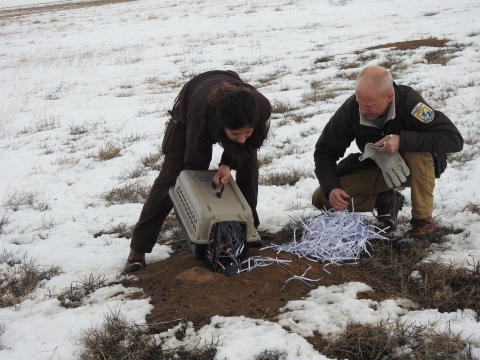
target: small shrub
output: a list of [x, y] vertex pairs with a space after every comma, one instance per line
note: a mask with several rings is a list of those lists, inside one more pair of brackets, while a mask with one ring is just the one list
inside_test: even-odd
[[134, 226], [135, 225], [129, 226], [125, 223], [122, 222], [117, 225], [112, 227], [109, 231], [102, 231], [102, 234], [118, 234], [119, 237], [129, 239], [131, 238]]
[[464, 208], [463, 211], [467, 211], [466, 210], [476, 214], [480, 215], [480, 204], [476, 204], [469, 201]]
[[138, 167], [123, 170], [118, 176], [118, 179], [122, 181], [138, 178], [143, 176], [146, 175], [147, 171], [142, 167], [140, 166], [136, 166]]
[[38, 284], [43, 280], [49, 280], [62, 272], [60, 267], [54, 266], [38, 266], [33, 260], [27, 261], [25, 255], [23, 258], [19, 258], [13, 253], [5, 251], [0, 256], [0, 264], [5, 264], [8, 266], [0, 268], [0, 282], [2, 285], [0, 288], [0, 308], [5, 307], [15, 306], [19, 304], [30, 297], [32, 292], [36, 289]]
[[[0, 339], [5, 331], [5, 326], [3, 322], [1, 323], [0, 324]], [[0, 350], [6, 349], [5, 348], [5, 346], [2, 346], [0, 342]]]
[[4, 226], [8, 225], [9, 221], [8, 214], [6, 211], [2, 214], [4, 215], [0, 215], [0, 235], [4, 234]]
[[425, 58], [428, 64], [439, 64], [443, 66], [445, 66], [453, 57], [452, 55], [448, 55], [449, 53], [447, 50], [443, 49], [438, 49], [440, 50], [436, 50], [429, 52], [425, 53]]
[[120, 156], [121, 149], [118, 145], [111, 143], [107, 143], [104, 147], [100, 148], [96, 156], [93, 156], [96, 158], [101, 161], [106, 161], [114, 158]]
[[272, 163], [274, 158], [271, 154], [266, 154], [258, 157], [259, 167], [260, 168], [264, 166], [268, 165]]
[[272, 113], [275, 113], [284, 114], [297, 109], [288, 99], [281, 100], [279, 99], [274, 99], [273, 102], [272, 109]]
[[163, 163], [163, 157], [162, 152], [158, 151], [156, 152], [152, 152], [146, 156], [141, 158], [141, 162], [144, 166], [149, 168], [152, 170], [156, 171], [160, 171], [162, 167]]
[[326, 101], [326, 100], [335, 98], [338, 94], [333, 90], [326, 90], [320, 91], [316, 89], [312, 89], [312, 90], [302, 93], [301, 98], [301, 102], [305, 104], [310, 104], [315, 103], [321, 101]]
[[466, 163], [475, 159], [480, 155], [480, 146], [469, 146], [462, 151], [455, 153], [451, 153], [447, 155], [448, 163], [454, 168], [460, 170], [464, 167]]
[[89, 277], [84, 278], [79, 281], [73, 282], [69, 287], [65, 288], [57, 298], [61, 303], [61, 306], [68, 308], [75, 308], [81, 306], [84, 298], [94, 292], [98, 289], [102, 287], [107, 286], [105, 276], [99, 275], [90, 274]]
[[360, 63], [353, 61], [351, 62], [347, 62], [345, 63], [343, 62], [338, 65], [338, 68], [341, 70], [355, 69], [360, 67], [361, 65]]
[[109, 205], [115, 204], [136, 203], [143, 203], [146, 199], [148, 195], [150, 187], [139, 181], [135, 181], [112, 189], [101, 195], [107, 201]]
[[70, 126], [69, 124], [68, 131], [69, 135], [71, 135], [75, 136], [84, 134], [88, 132], [88, 130], [87, 126], [83, 125], [79, 125], [71, 124]]
[[254, 357], [254, 360], [283, 360], [287, 359], [288, 355], [289, 354], [285, 351], [279, 352], [281, 351], [274, 351], [266, 350]]
[[135, 95], [134, 91], [122, 91], [120, 92], [115, 96], [120, 97], [130, 97]]
[[85, 360], [110, 359], [143, 359], [162, 360], [166, 359], [193, 360], [214, 360], [217, 351], [218, 343], [213, 341], [200, 347], [198, 342], [189, 342], [188, 345], [171, 348], [163, 346], [165, 339], [159, 336], [154, 336], [154, 334], [167, 331], [172, 322], [158, 322], [146, 324], [128, 323], [120, 311], [109, 313], [104, 316], [103, 326], [101, 328], [95, 327], [84, 331], [80, 341], [83, 347], [79, 354], [80, 359]]
[[362, 54], [357, 57], [357, 61], [364, 63], [368, 62], [375, 59], [379, 57], [380, 56], [376, 53], [372, 53], [374, 52], [367, 54]]
[[[43, 202], [39, 202], [39, 196], [37, 188], [32, 190], [21, 190], [7, 191], [7, 193], [4, 197], [3, 206], [12, 210], [16, 212], [17, 211], [23, 208], [30, 208], [39, 211], [44, 211], [48, 210], [49, 206]], [[5, 214], [2, 220], [6, 221]]]
[[437, 360], [448, 359], [469, 360], [474, 358], [471, 350], [480, 345], [478, 340], [470, 338], [463, 341], [460, 333], [454, 333], [448, 324], [443, 331], [435, 328], [436, 323], [426, 324], [411, 322], [402, 322], [398, 319], [389, 319], [373, 324], [358, 324], [350, 322], [343, 333], [327, 335], [316, 347], [323, 354], [332, 358], [357, 360], [364, 359], [394, 359], [405, 360], [414, 359]]
[[307, 171], [293, 168], [291, 171], [287, 171], [279, 173], [271, 173], [265, 174], [260, 176], [259, 183], [260, 185], [271, 186], [273, 185], [278, 186], [285, 186], [287, 185], [292, 186], [296, 184], [300, 180], [303, 178], [313, 178], [314, 176]]
[[334, 56], [325, 55], [325, 56], [320, 57], [314, 60], [314, 64], [322, 63], [326, 63], [332, 61], [334, 58]]

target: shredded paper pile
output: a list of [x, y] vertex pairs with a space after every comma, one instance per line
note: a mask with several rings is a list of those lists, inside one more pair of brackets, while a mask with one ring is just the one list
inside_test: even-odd
[[295, 230], [293, 239], [290, 243], [281, 245], [271, 245], [267, 247], [279, 252], [284, 251], [314, 261], [336, 264], [346, 261], [358, 260], [363, 252], [370, 255], [367, 249], [370, 240], [375, 239], [388, 239], [377, 233], [379, 229], [367, 224], [366, 216], [359, 213], [345, 211], [341, 212], [330, 210], [321, 216], [309, 219], [300, 224], [303, 229], [303, 233], [301, 239], [297, 240], [297, 232], [298, 228]]

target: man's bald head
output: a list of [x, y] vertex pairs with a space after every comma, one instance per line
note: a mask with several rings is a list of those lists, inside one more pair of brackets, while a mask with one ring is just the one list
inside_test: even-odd
[[367, 66], [361, 71], [357, 77], [355, 91], [356, 99], [360, 108], [360, 113], [364, 115], [368, 120], [372, 121], [379, 117], [387, 114], [390, 104], [394, 97], [393, 79], [388, 70], [379, 66]]
[[360, 87], [367, 87], [369, 90], [374, 91], [381, 96], [386, 96], [390, 92], [394, 92], [393, 85], [393, 78], [388, 70], [380, 66], [371, 65], [364, 68], [358, 75], [356, 81], [356, 90]]

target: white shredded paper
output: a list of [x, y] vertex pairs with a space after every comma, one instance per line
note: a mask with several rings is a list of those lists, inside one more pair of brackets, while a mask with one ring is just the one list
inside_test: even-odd
[[289, 244], [275, 245], [271, 245], [263, 248], [268, 248], [272, 249], [278, 253], [282, 251], [294, 254], [300, 257], [313, 261], [319, 261], [332, 264], [339, 264], [346, 261], [354, 261], [359, 259], [362, 253], [370, 254], [367, 249], [370, 240], [375, 239], [388, 239], [375, 231], [380, 229], [368, 224], [367, 217], [359, 213], [344, 211], [340, 212], [333, 210], [329, 210], [325, 214], [301, 222], [301, 228], [303, 228], [302, 238], [298, 240], [296, 235], [298, 227], [295, 231], [293, 239]]

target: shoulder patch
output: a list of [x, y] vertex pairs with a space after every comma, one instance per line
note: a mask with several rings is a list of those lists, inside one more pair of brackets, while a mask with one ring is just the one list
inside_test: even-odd
[[428, 123], [434, 120], [435, 114], [434, 110], [428, 106], [420, 102], [414, 108], [411, 113], [413, 116], [419, 120], [424, 123]]

